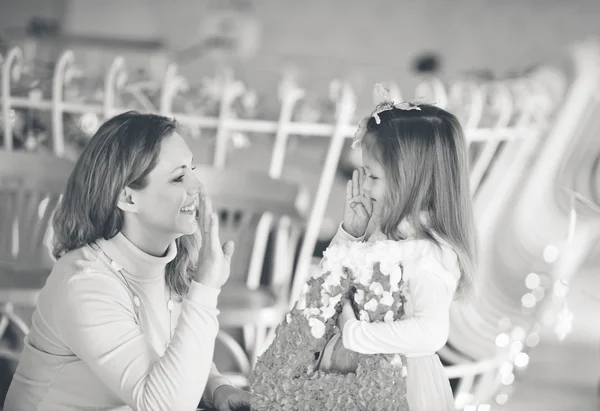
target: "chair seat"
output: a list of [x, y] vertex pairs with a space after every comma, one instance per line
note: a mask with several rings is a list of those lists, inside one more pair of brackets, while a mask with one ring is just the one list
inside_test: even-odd
[[222, 288], [219, 298], [218, 307], [220, 311], [219, 320], [220, 325], [224, 327], [229, 326], [236, 327], [250, 324], [273, 325], [278, 324], [286, 313], [287, 307], [285, 303], [274, 294], [272, 290], [262, 287], [255, 289], [250, 289], [244, 284], [229, 283]]
[[10, 302], [17, 305], [35, 306], [39, 292], [45, 284], [51, 270], [40, 268], [17, 268], [9, 266], [5, 264], [0, 264], [0, 302]]

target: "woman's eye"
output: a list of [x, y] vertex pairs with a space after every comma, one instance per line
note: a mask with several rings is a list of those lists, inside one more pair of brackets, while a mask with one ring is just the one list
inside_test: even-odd
[[379, 178], [375, 176], [370, 175], [372, 176], [369, 176], [369, 178], [373, 180], [377, 180]]
[[[172, 181], [177, 182], [183, 182], [184, 178], [185, 178], [186, 174], [183, 174]], [[196, 167], [195, 165], [191, 166], [190, 165], [190, 170], [193, 171], [197, 168]]]

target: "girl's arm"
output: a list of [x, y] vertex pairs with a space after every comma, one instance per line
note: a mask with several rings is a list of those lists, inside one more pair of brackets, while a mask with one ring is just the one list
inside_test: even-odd
[[343, 325], [343, 342], [346, 349], [364, 354], [389, 354], [400, 353], [408, 355], [421, 354], [425, 355], [434, 353], [444, 346], [447, 340], [449, 332], [449, 311], [458, 279], [452, 272], [439, 270], [442, 272], [432, 271], [421, 271], [411, 278], [411, 295], [414, 302], [414, 317], [389, 323], [370, 323], [352, 318]]
[[336, 233], [329, 245], [329, 247], [330, 247], [342, 242], [353, 241], [363, 241], [365, 237], [366, 234], [360, 237], [354, 237], [348, 233], [343, 229], [343, 223], [340, 223], [340, 224]]
[[68, 278], [59, 290], [53, 310], [53, 315], [59, 336], [75, 355], [84, 362], [95, 375], [130, 407], [139, 411], [149, 411], [192, 410], [196, 408], [205, 389], [211, 368], [215, 341], [219, 326], [217, 319], [217, 300], [220, 290], [192, 281], [189, 291], [182, 303], [181, 314], [169, 346], [161, 358], [153, 348], [137, 323], [129, 295], [117, 279], [100, 272], [83, 271]]

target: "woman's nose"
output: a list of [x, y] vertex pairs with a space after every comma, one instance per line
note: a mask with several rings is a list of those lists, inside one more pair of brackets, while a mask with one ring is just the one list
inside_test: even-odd
[[203, 186], [201, 182], [198, 178], [195, 172], [191, 171], [193, 172], [189, 173], [190, 178], [188, 180], [188, 192], [190, 195], [194, 195], [199, 193], [203, 191]]

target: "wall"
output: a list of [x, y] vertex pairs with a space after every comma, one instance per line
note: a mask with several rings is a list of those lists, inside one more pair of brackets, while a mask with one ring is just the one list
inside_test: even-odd
[[41, 0], [1, 0], [0, 28], [23, 23], [25, 14], [61, 14], [67, 32], [118, 37], [156, 39], [163, 40], [172, 56], [183, 61], [182, 70], [190, 78], [196, 78], [201, 73], [210, 73], [215, 66], [214, 54], [189, 60], [181, 51], [198, 45], [206, 37], [202, 28], [212, 21], [216, 13], [232, 12], [257, 25], [245, 34], [258, 37], [258, 49], [249, 51], [246, 57], [234, 61], [238, 74], [265, 93], [275, 94], [274, 78], [286, 67], [293, 65], [299, 66], [305, 84], [315, 90], [325, 90], [329, 81], [336, 77], [346, 77], [366, 96], [375, 81], [392, 78], [407, 88], [416, 82], [411, 66], [414, 58], [424, 52], [433, 52], [441, 55], [444, 75], [451, 77], [475, 70], [489, 70], [500, 76], [565, 56], [569, 45], [590, 35], [600, 35], [600, 0], [523, 0], [503, 1], [481, 0], [306, 0], [302, 1], [286, 0], [123, 0], [68, 0], [48, 2]]

